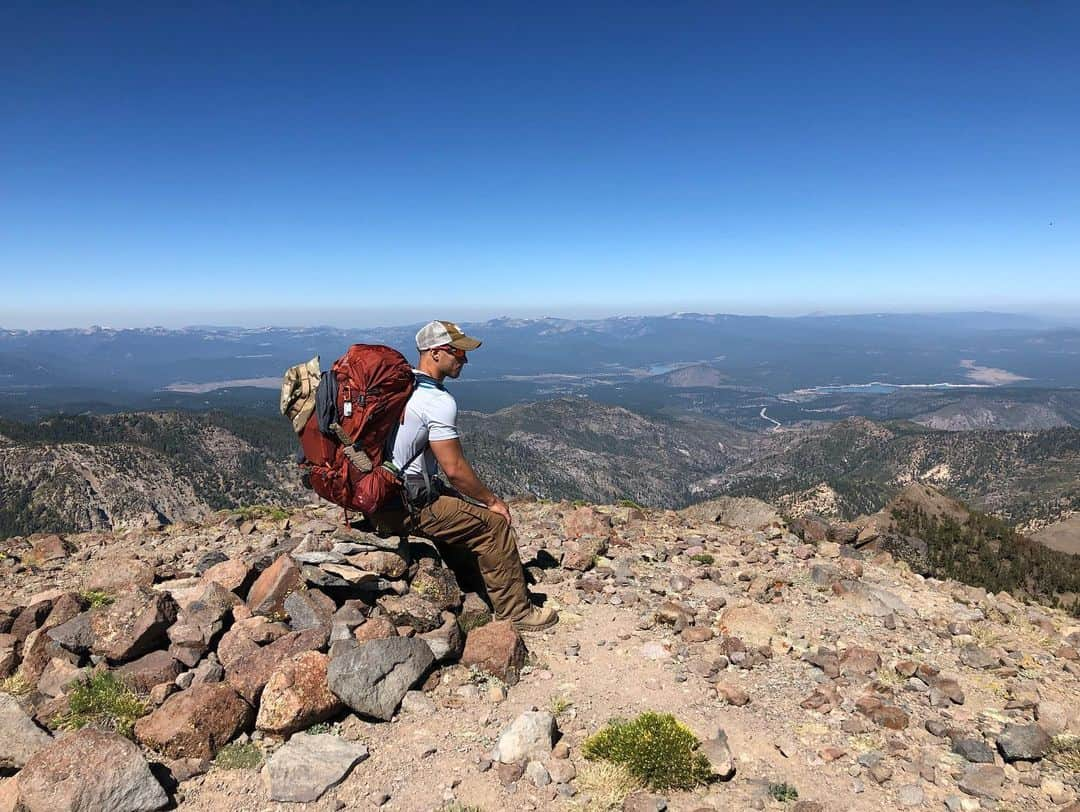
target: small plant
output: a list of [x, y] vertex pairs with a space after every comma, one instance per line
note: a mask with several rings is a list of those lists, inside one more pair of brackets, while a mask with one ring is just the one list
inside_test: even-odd
[[23, 696], [29, 694], [35, 686], [30, 682], [20, 673], [16, 673], [0, 681], [0, 693], [6, 693], [15, 696]]
[[148, 712], [145, 703], [110, 672], [101, 672], [75, 684], [68, 694], [68, 710], [54, 720], [55, 727], [68, 730], [75, 730], [90, 725], [115, 731], [128, 738], [132, 736], [135, 721]]
[[796, 787], [785, 782], [779, 783], [770, 783], [768, 789], [769, 795], [775, 800], [779, 802], [785, 803], [797, 800], [799, 796]]
[[464, 633], [468, 634], [471, 631], [486, 625], [491, 622], [492, 618], [489, 612], [484, 614], [472, 614], [459, 617], [459, 625]]
[[582, 764], [578, 769], [575, 784], [582, 793], [590, 799], [585, 807], [586, 812], [605, 812], [609, 810], [621, 809], [627, 796], [644, 788], [642, 780], [632, 773], [628, 765], [605, 761], [595, 761]]
[[86, 590], [79, 594], [88, 605], [92, 609], [110, 605], [115, 601], [115, 597], [111, 593], [101, 590]]
[[715, 559], [712, 555], [705, 553], [698, 553], [690, 556], [690, 560], [703, 565], [711, 565], [715, 563]]
[[1074, 773], [1080, 773], [1080, 736], [1066, 734], [1062, 734], [1052, 738], [1050, 750], [1045, 758], [1064, 770]]
[[320, 722], [312, 725], [304, 731], [307, 734], [312, 735], [329, 734], [339, 736], [341, 735], [341, 730], [339, 725], [328, 722]]
[[642, 510], [645, 508], [634, 500], [629, 498], [625, 498], [618, 501], [618, 505], [623, 507], [636, 509]]
[[237, 508], [234, 512], [244, 520], [256, 520], [261, 518], [265, 518], [277, 521], [283, 520], [289, 517], [289, 512], [280, 506], [257, 504]]
[[479, 805], [466, 805], [456, 801], [453, 801], [441, 808], [439, 812], [485, 812]]
[[653, 790], [688, 789], [708, 781], [712, 773], [708, 758], [696, 751], [700, 743], [692, 731], [670, 714], [662, 714], [650, 711], [642, 714], [632, 721], [614, 720], [605, 728], [587, 739], [583, 746], [583, 754], [590, 760], [599, 759], [626, 765], [630, 771]]
[[550, 711], [552, 715], [558, 717], [567, 711], [574, 704], [568, 697], [561, 695], [554, 695], [550, 701]]
[[262, 764], [264, 757], [260, 748], [253, 742], [234, 742], [227, 745], [220, 750], [214, 760], [214, 765], [219, 768], [228, 770], [241, 769], [256, 769]]

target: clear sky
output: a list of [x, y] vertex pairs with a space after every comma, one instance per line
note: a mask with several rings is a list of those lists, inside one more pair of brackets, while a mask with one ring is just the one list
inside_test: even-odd
[[499, 315], [598, 315], [679, 311], [775, 313], [998, 309], [1076, 315], [1080, 308], [1080, 4], [1071, 0], [862, 3], [467, 3], [190, 3], [61, 3], [5, 2], [0, 18], [0, 327], [244, 324], [387, 324], [436, 316], [463, 320]]

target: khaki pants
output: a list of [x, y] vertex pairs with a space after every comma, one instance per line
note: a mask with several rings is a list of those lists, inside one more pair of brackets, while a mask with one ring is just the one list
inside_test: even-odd
[[465, 589], [475, 588], [475, 574], [479, 576], [499, 620], [517, 620], [528, 614], [531, 609], [515, 533], [502, 516], [453, 496], [443, 495], [411, 516], [403, 508], [387, 507], [368, 518], [379, 533], [388, 534], [406, 533], [432, 540]]

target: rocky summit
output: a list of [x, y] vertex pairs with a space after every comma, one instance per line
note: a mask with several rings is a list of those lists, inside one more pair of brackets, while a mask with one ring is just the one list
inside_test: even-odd
[[[845, 525], [789, 527], [768, 504], [748, 499], [678, 511], [527, 501], [511, 505], [533, 591], [562, 614], [557, 627], [523, 639], [510, 624], [493, 621], [483, 598], [452, 573], [426, 541], [382, 538], [342, 524], [340, 510], [313, 504], [288, 512], [219, 513], [204, 522], [111, 532], [9, 538], [0, 552], [0, 810], [85, 810], [462, 809], [879, 810], [1080, 809], [1080, 623], [1058, 610], [1024, 603], [1013, 596], [922, 576]], [[624, 786], [584, 755], [584, 742], [614, 718], [628, 719], [648, 711], [673, 715], [697, 737], [711, 779], [686, 791]]]

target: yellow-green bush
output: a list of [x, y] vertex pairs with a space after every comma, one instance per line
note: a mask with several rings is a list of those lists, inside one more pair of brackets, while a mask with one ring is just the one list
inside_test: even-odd
[[600, 759], [626, 765], [632, 773], [654, 790], [689, 789], [710, 779], [711, 769], [707, 758], [696, 750], [700, 743], [692, 731], [670, 714], [662, 714], [649, 711], [630, 721], [614, 720], [603, 729], [586, 740], [583, 746], [583, 754], [588, 760]]

